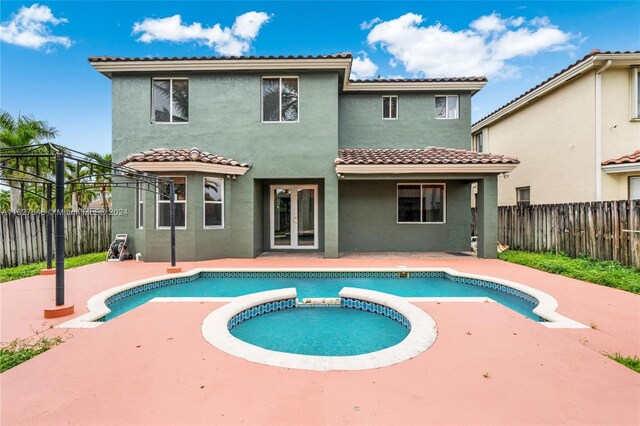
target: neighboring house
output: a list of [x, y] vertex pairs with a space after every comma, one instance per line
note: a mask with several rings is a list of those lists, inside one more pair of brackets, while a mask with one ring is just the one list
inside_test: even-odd
[[[112, 80], [113, 112], [113, 159], [136, 169], [175, 178], [176, 190], [176, 249], [179, 261], [231, 257], [253, 257], [268, 251], [317, 251], [332, 259], [341, 252], [402, 251], [469, 251], [471, 226], [470, 196], [472, 182], [479, 186], [479, 257], [496, 258], [497, 224], [497, 175], [514, 170], [517, 159], [468, 151], [471, 125], [471, 97], [487, 83], [485, 77], [349, 81], [352, 59], [350, 54], [309, 57], [239, 57], [147, 58], [90, 57], [91, 66]], [[113, 188], [113, 209], [130, 212], [129, 216], [113, 216], [113, 233], [128, 233], [131, 251], [141, 253], [146, 261], [168, 260], [169, 199], [150, 192]]]
[[640, 52], [602, 52], [595, 50], [589, 54], [472, 125], [472, 149], [485, 152], [499, 152], [518, 157], [522, 164], [515, 170], [498, 178], [499, 205], [537, 204], [615, 200], [640, 197], [640, 161], [632, 154], [640, 149]]

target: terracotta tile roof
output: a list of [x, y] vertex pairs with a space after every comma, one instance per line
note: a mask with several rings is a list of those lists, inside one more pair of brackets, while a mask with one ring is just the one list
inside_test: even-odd
[[560, 75], [568, 71], [590, 57], [601, 54], [640, 54], [640, 51], [602, 51], [595, 49], [580, 59], [563, 69], [553, 75], [505, 104], [501, 106], [489, 114], [472, 124], [472, 127], [485, 120], [520, 99], [539, 88]]
[[102, 56], [92, 56], [88, 58], [88, 62], [122, 62], [145, 61], [190, 61], [205, 60], [209, 61], [218, 60], [280, 60], [303, 59], [348, 59], [352, 58], [351, 53], [341, 53], [325, 55], [300, 55], [296, 56], [292, 55], [286, 56], [281, 55], [277, 56], [206, 56], [184, 57], [124, 57]]
[[339, 156], [334, 162], [335, 165], [343, 164], [354, 165], [391, 165], [414, 164], [519, 164], [518, 159], [501, 155], [488, 153], [482, 153], [461, 149], [438, 147], [427, 147], [423, 149], [339, 149]]
[[355, 83], [383, 83], [426, 82], [488, 82], [487, 78], [483, 76], [472, 76], [470, 77], [457, 77], [435, 78], [418, 78], [396, 79], [371, 79], [353, 80], [349, 80], [350, 82]]
[[232, 159], [202, 151], [197, 148], [185, 149], [177, 149], [155, 148], [150, 150], [128, 155], [126, 159], [123, 163], [134, 162], [183, 162], [187, 161], [207, 163], [242, 167], [247, 168], [251, 168], [250, 164], [238, 162]]
[[601, 163], [603, 165], [627, 164], [634, 163], [640, 163], [640, 149], [634, 152], [623, 156], [618, 158], [606, 160]]

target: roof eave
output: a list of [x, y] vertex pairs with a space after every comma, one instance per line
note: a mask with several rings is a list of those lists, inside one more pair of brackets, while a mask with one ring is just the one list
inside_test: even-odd
[[608, 174], [618, 173], [622, 173], [639, 172], [640, 170], [640, 162], [636, 162], [632, 163], [628, 162], [629, 163], [614, 164], [602, 165], [601, 167], [604, 172]]
[[452, 174], [471, 173], [490, 173], [495, 174], [508, 173], [514, 170], [518, 164], [508, 163], [472, 163], [470, 164], [397, 164], [373, 165], [351, 164], [338, 164], [335, 166], [337, 174], [433, 174], [454, 173]]
[[450, 81], [428, 82], [411, 82], [407, 81], [401, 82], [357, 82], [345, 81], [343, 87], [343, 91], [360, 92], [382, 92], [425, 91], [438, 91], [442, 92], [451, 91], [470, 91], [473, 95], [483, 88], [488, 83], [485, 81]]
[[130, 161], [123, 165], [139, 171], [145, 171], [157, 173], [168, 172], [198, 172], [219, 174], [228, 175], [243, 175], [249, 170], [251, 166], [228, 165], [209, 163], [190, 161]]

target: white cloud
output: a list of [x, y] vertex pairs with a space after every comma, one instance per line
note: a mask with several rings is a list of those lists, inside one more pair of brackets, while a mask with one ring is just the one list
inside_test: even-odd
[[251, 43], [257, 36], [261, 27], [272, 18], [267, 13], [251, 11], [237, 17], [231, 28], [222, 26], [218, 23], [210, 27], [204, 27], [201, 23], [197, 22], [187, 25], [183, 23], [180, 14], [164, 18], [147, 18], [140, 22], [135, 23], [132, 30], [133, 34], [140, 34], [137, 41], [148, 43], [156, 41], [164, 41], [181, 43], [188, 42], [195, 42], [206, 45], [222, 55], [237, 56], [245, 54], [251, 48]]
[[574, 47], [568, 42], [576, 36], [563, 31], [552, 25], [547, 17], [536, 17], [529, 21], [522, 17], [503, 18], [496, 12], [489, 15], [482, 16], [470, 23], [469, 29], [455, 31], [440, 23], [424, 26], [422, 15], [409, 13], [392, 20], [381, 22], [372, 27], [367, 37], [368, 44], [373, 48], [380, 47], [392, 56], [392, 60], [403, 65], [407, 71], [416, 75], [426, 75], [431, 77], [484, 75], [496, 78], [511, 78], [518, 75], [518, 68], [507, 61], [515, 58], [534, 55], [544, 51], [554, 51]]
[[367, 30], [371, 28], [375, 25], [380, 22], [382, 22], [381, 18], [377, 17], [375, 18], [374, 18], [369, 21], [363, 21], [360, 25], [360, 29], [363, 30]]
[[17, 13], [13, 15], [9, 21], [0, 24], [0, 40], [4, 42], [37, 50], [48, 44], [57, 44], [69, 48], [72, 43], [71, 38], [64, 36], [56, 36], [51, 34], [51, 26], [69, 22], [63, 18], [56, 18], [49, 7], [35, 3], [29, 7], [22, 6]]
[[375, 76], [378, 69], [378, 66], [374, 63], [364, 54], [360, 57], [354, 57], [352, 62], [351, 73], [351, 79], [366, 79], [371, 78]]

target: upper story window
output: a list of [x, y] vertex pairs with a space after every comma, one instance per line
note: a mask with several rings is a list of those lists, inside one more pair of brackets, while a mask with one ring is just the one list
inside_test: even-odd
[[262, 80], [262, 122], [298, 122], [299, 114], [299, 102], [298, 77], [264, 77]]
[[[187, 198], [186, 177], [171, 177], [174, 182], [175, 226], [178, 228], [186, 228], [186, 204]], [[157, 220], [157, 228], [170, 228], [170, 209], [169, 184], [162, 182], [159, 186], [159, 190], [157, 194], [157, 210], [156, 214]]]
[[448, 95], [446, 96], [436, 96], [435, 99], [436, 119], [459, 119], [459, 97], [456, 95]]
[[224, 183], [223, 179], [206, 177], [204, 179], [203, 191], [204, 211], [204, 228], [222, 228], [224, 225], [224, 198], [223, 193], [224, 187]]
[[524, 187], [520, 187], [516, 188], [516, 197], [517, 205], [520, 206], [526, 206], [530, 205], [530, 188], [531, 187], [528, 186]]
[[446, 197], [445, 184], [398, 184], [397, 195], [397, 219], [398, 223], [445, 223], [446, 211], [445, 201]]
[[472, 150], [479, 152], [484, 152], [483, 137], [483, 133], [481, 132], [473, 136]]
[[389, 120], [394, 120], [398, 118], [398, 96], [382, 96], [382, 118]]
[[185, 123], [189, 121], [189, 80], [185, 78], [167, 78], [165, 79], [153, 79], [152, 84], [152, 123]]

